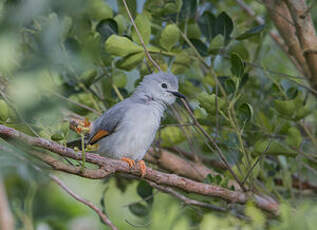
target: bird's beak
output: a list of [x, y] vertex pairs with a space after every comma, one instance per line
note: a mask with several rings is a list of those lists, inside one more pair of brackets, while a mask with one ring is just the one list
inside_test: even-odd
[[172, 93], [174, 96], [185, 99], [187, 98], [182, 94], [178, 92], [174, 91], [169, 91], [167, 92]]

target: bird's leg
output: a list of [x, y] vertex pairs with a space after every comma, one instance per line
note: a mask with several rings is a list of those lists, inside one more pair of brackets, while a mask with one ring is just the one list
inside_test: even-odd
[[122, 157], [121, 160], [127, 162], [130, 168], [134, 167], [135, 165], [135, 161], [131, 159], [126, 157]]
[[144, 161], [145, 160], [142, 160], [138, 161], [139, 168], [141, 175], [141, 177], [144, 177], [146, 174], [146, 165]]

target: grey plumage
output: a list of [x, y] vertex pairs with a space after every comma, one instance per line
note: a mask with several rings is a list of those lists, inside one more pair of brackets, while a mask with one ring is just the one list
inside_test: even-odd
[[98, 141], [98, 153], [110, 157], [119, 159], [125, 157], [138, 161], [142, 159], [149, 148], [155, 137], [156, 132], [159, 128], [160, 122], [167, 105], [174, 103], [176, 98], [175, 97], [178, 91], [178, 79], [174, 75], [169, 73], [160, 72], [158, 73], [146, 75], [133, 94], [128, 98], [115, 105], [108, 110], [93, 123], [89, 138], [90, 142], [99, 130], [106, 130], [109, 134]]

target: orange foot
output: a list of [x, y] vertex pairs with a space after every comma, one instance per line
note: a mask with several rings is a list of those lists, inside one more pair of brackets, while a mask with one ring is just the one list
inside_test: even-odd
[[122, 156], [121, 160], [127, 162], [130, 168], [134, 167], [135, 165], [135, 161], [129, 158], [123, 157]]
[[144, 161], [145, 160], [142, 160], [138, 161], [140, 173], [141, 173], [141, 177], [144, 177], [146, 174], [146, 165]]

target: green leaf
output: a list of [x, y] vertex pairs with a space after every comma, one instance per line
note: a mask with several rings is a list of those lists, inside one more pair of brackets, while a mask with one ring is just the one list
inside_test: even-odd
[[232, 53], [231, 56], [230, 60], [231, 62], [231, 70], [232, 74], [233, 74], [239, 78], [243, 76], [244, 70], [244, 65], [240, 57], [239, 56], [239, 55]]
[[[137, 9], [137, 0], [127, 0], [126, 2], [128, 6], [128, 8], [131, 13], [133, 18], [135, 18]], [[126, 9], [122, 0], [118, 0], [116, 1], [118, 6], [118, 11], [128, 19], [129, 19], [129, 17], [127, 13]]]
[[290, 127], [288, 130], [288, 135], [286, 139], [286, 143], [290, 146], [297, 148], [299, 148], [302, 142], [302, 137], [300, 131], [295, 127]]
[[287, 95], [289, 99], [295, 99], [297, 97], [298, 93], [298, 92], [297, 88], [293, 87], [290, 87], [286, 92]]
[[257, 124], [261, 127], [262, 127], [268, 132], [272, 132], [273, 130], [273, 125], [271, 121], [263, 112], [259, 111], [257, 114], [256, 118]]
[[251, 225], [254, 227], [251, 229], [264, 229], [264, 227], [266, 223], [266, 219], [264, 214], [250, 202], [247, 203], [245, 210], [245, 214], [252, 220]]
[[253, 36], [257, 35], [262, 32], [265, 28], [265, 25], [261, 25], [254, 27], [240, 35], [235, 39], [240, 40], [246, 39]]
[[233, 30], [233, 24], [232, 19], [228, 16], [226, 12], [222, 12], [216, 19], [214, 27], [213, 37], [219, 34], [221, 34], [224, 36], [226, 44], [230, 39], [230, 36]]
[[226, 93], [230, 94], [234, 93], [236, 88], [235, 83], [232, 79], [228, 78], [224, 81], [223, 86], [224, 84], [224, 88], [226, 92]]
[[166, 26], [162, 32], [160, 39], [160, 45], [165, 49], [169, 51], [169, 50], [175, 46], [179, 40], [180, 34], [178, 26], [175, 24], [170, 24]]
[[224, 46], [224, 39], [223, 35], [219, 34], [211, 40], [209, 47], [209, 52], [212, 54], [216, 54], [220, 53], [220, 51]]
[[139, 53], [143, 51], [143, 49], [142, 47], [137, 45], [130, 40], [128, 38], [116, 35], [112, 35], [106, 40], [105, 44], [105, 47], [106, 51], [113, 55], [120, 56], [126, 56], [130, 54]]
[[145, 10], [151, 13], [152, 16], [157, 18], [159, 20], [163, 19], [161, 18], [167, 16], [168, 16], [171, 14], [175, 14], [179, 12], [181, 10], [183, 2], [182, 0], [165, 1], [157, 0], [146, 0], [144, 6], [144, 10]]
[[116, 63], [116, 67], [120, 68], [121, 69], [126, 70], [128, 71], [133, 69], [140, 63], [141, 63], [144, 58], [144, 52], [140, 52], [142, 53], [136, 53], [126, 56], [120, 60]]
[[298, 108], [296, 108], [296, 106], [294, 102], [294, 100], [275, 100], [274, 102], [274, 106], [277, 111], [282, 114], [288, 117], [292, 117], [292, 116]]
[[179, 15], [179, 19], [185, 21], [194, 17], [196, 13], [197, 7], [197, 1], [195, 0], [183, 0], [183, 2]]
[[[255, 143], [254, 150], [255, 155], [260, 155], [264, 153], [268, 155], [282, 155], [291, 157], [295, 157], [297, 156], [297, 152], [290, 148], [284, 145], [279, 141], [275, 140], [271, 141], [271, 145], [269, 140], [260, 140]], [[268, 150], [265, 152], [266, 148]]]
[[7, 104], [4, 100], [0, 99], [0, 120], [5, 122], [8, 118], [9, 114], [9, 109]]
[[191, 42], [196, 49], [199, 53], [200, 55], [204, 57], [208, 56], [208, 48], [201, 40], [197, 39], [190, 39]]
[[254, 113], [253, 108], [249, 103], [243, 103], [239, 108], [238, 110], [240, 119], [247, 122], [252, 119]]
[[180, 129], [177, 127], [169, 126], [162, 129], [161, 130], [162, 147], [168, 147], [173, 146], [180, 143], [185, 139], [184, 135]]
[[61, 131], [63, 136], [66, 137], [68, 135], [70, 128], [70, 122], [68, 121], [64, 121], [61, 125]]
[[212, 184], [213, 182], [213, 176], [210, 174], [209, 174], [204, 178], [203, 182], [207, 184]]
[[249, 74], [248, 73], [244, 73], [242, 77], [239, 85], [239, 89], [240, 89], [246, 84], [249, 79]]
[[55, 133], [51, 136], [51, 140], [56, 141], [60, 141], [64, 139], [64, 138], [63, 134], [59, 131]]
[[117, 15], [113, 18], [114, 20], [115, 21], [116, 21], [118, 29], [118, 34], [122, 35], [126, 29], [127, 28], [127, 24], [126, 20], [123, 15], [119, 14]]
[[138, 195], [142, 198], [147, 200], [144, 200], [150, 205], [152, 204], [154, 200], [153, 195], [153, 189], [148, 183], [144, 181], [140, 181], [137, 187], [137, 191]]
[[97, 71], [95, 69], [91, 69], [86, 71], [80, 75], [80, 79], [83, 84], [88, 87], [92, 84], [94, 80], [97, 75]]
[[[213, 115], [214, 114], [216, 113], [216, 95], [214, 94], [209, 95], [209, 94], [205, 92], [201, 92], [198, 96], [197, 98], [201, 106], [202, 107], [209, 113]], [[218, 110], [222, 110], [225, 106], [226, 103], [225, 102], [222, 98], [218, 97], [217, 98], [217, 102]]]
[[118, 26], [115, 20], [111, 19], [104, 19], [99, 22], [96, 27], [96, 32], [97, 30], [100, 34], [103, 40], [104, 41], [108, 39], [112, 34], [117, 34], [118, 32]]
[[89, 5], [88, 12], [90, 17], [95, 20], [99, 21], [103, 19], [111, 18], [113, 17], [113, 13], [111, 8], [105, 1], [101, 0], [91, 0], [89, 1]]
[[118, 88], [122, 88], [126, 86], [127, 81], [127, 77], [125, 73], [120, 71], [115, 71], [112, 75], [113, 84], [117, 86]]
[[138, 202], [139, 203], [135, 203], [128, 206], [130, 211], [135, 215], [139, 217], [143, 217], [147, 216], [149, 212], [149, 208], [146, 206]]
[[197, 23], [194, 21], [195, 22], [191, 22], [187, 24], [187, 37], [190, 39], [200, 39], [201, 35], [201, 32], [199, 27]]
[[[211, 13], [209, 11], [205, 11], [201, 17], [199, 17], [198, 22], [198, 24], [202, 33], [207, 39], [207, 41], [209, 41], [215, 36], [214, 33], [214, 26], [216, 21], [216, 17]], [[211, 48], [213, 48], [212, 46]]]
[[249, 52], [244, 43], [240, 41], [233, 41], [229, 44], [228, 49], [228, 51], [227, 52], [231, 54], [233, 53], [237, 55], [243, 60], [248, 60], [249, 58]]
[[[144, 13], [140, 14], [139, 13], [135, 19], [135, 23], [138, 29], [145, 44], [146, 45], [148, 45], [150, 40], [151, 32], [151, 23], [148, 16]], [[141, 44], [137, 33], [133, 26], [132, 31], [132, 38], [136, 43]]]
[[181, 74], [185, 72], [186, 70], [190, 68], [191, 60], [190, 56], [185, 51], [176, 55], [171, 70], [171, 72], [177, 75], [177, 74]]
[[296, 112], [294, 117], [292, 118], [296, 121], [300, 120], [304, 118], [309, 115], [312, 111], [311, 110], [308, 106], [303, 106], [303, 108], [302, 106], [300, 110], [299, 108]]

